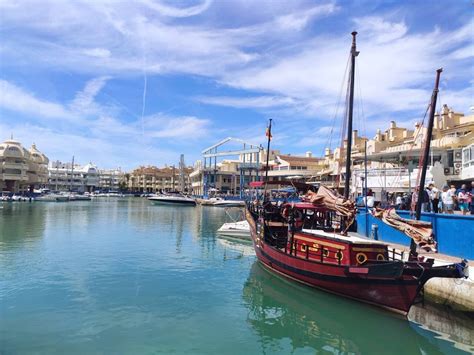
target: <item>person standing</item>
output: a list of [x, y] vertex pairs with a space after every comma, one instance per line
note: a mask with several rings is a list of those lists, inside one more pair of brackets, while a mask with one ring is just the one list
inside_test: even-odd
[[470, 211], [471, 215], [474, 215], [474, 181], [472, 181], [471, 184], [470, 199]]
[[431, 212], [431, 208], [430, 204], [431, 200], [430, 195], [431, 197], [431, 188], [432, 187], [428, 186], [424, 189], [423, 193], [422, 202], [422, 211], [425, 212]]
[[432, 211], [435, 213], [439, 213], [439, 191], [434, 184], [435, 183], [430, 183], [430, 189], [431, 193], [430, 195], [432, 207]]
[[441, 193], [441, 197], [443, 208], [443, 212], [447, 214], [454, 214], [453, 210], [454, 204], [453, 194], [451, 189], [449, 189], [448, 185], [444, 185], [443, 188], [443, 192]]
[[402, 197], [399, 193], [396, 197], [395, 204], [396, 204], [396, 208], [397, 210], [401, 210], [402, 208]]
[[460, 189], [457, 196], [459, 207], [463, 215], [466, 215], [468, 211], [469, 207], [469, 196], [467, 190], [467, 188], [465, 184], [463, 184]]
[[453, 210], [457, 210], [458, 206], [457, 195], [457, 191], [455, 185], [450, 185], [450, 190], [453, 196], [454, 205], [453, 206]]

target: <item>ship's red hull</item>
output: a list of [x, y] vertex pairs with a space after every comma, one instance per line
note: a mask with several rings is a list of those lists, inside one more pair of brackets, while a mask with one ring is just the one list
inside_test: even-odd
[[407, 275], [402, 275], [398, 277], [374, 277], [362, 274], [354, 274], [348, 273], [348, 266], [317, 262], [300, 258], [284, 252], [263, 242], [257, 235], [255, 223], [252, 218], [249, 222], [255, 251], [258, 258], [267, 268], [284, 276], [313, 287], [392, 310], [401, 313], [406, 314], [415, 300], [422, 285], [416, 277]]

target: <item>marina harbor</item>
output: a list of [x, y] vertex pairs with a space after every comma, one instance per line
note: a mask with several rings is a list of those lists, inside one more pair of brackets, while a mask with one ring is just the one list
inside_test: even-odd
[[47, 354], [295, 354], [400, 355], [474, 354], [474, 169], [473, 4], [467, 0], [419, 1], [296, 0], [292, 1], [141, 0], [128, 2], [48, 1], [40, 3], [20, 0], [1, 3], [0, 101], [0, 355]]

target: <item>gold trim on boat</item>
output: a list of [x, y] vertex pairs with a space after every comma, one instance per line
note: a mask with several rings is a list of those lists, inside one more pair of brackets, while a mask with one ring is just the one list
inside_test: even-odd
[[[346, 247], [342, 245], [340, 245], [333, 243], [325, 242], [318, 240], [317, 239], [317, 244], [320, 245], [332, 247], [337, 249], [344, 250]], [[295, 239], [299, 240], [303, 240], [308, 242], [315, 243], [315, 240], [310, 238], [303, 237], [298, 235], [295, 235]]]
[[384, 253], [388, 250], [384, 249], [378, 248], [365, 248], [356, 247], [352, 248], [352, 251], [359, 252], [375, 252]]

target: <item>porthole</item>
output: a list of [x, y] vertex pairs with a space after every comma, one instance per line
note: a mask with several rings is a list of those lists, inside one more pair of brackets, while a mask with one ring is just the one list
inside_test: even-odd
[[358, 264], [364, 264], [368, 259], [366, 254], [364, 253], [360, 253], [356, 254], [356, 260]]

